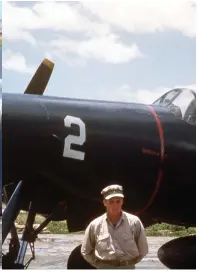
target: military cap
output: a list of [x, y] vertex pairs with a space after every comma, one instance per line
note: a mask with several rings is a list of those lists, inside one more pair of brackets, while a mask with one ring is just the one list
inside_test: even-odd
[[123, 192], [123, 187], [119, 185], [112, 185], [108, 186], [101, 191], [102, 196], [103, 194], [104, 199], [109, 199], [113, 197], [124, 197]]

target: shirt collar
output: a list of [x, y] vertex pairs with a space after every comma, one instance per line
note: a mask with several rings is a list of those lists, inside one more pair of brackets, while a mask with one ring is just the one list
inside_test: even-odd
[[[121, 212], [121, 216], [118, 221], [118, 223], [121, 219], [124, 220], [125, 220], [124, 216], [124, 212], [122, 210]], [[108, 216], [106, 212], [104, 216], [106, 220], [108, 220]]]

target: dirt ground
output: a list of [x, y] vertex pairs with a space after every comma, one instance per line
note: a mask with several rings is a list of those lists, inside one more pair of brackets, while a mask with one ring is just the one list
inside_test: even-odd
[[[83, 235], [79, 235], [75, 234], [66, 235], [40, 234], [35, 244], [36, 255], [36, 259], [29, 264], [29, 269], [67, 269], [67, 261], [70, 254], [72, 250], [82, 242]], [[166, 269], [166, 267], [161, 263], [157, 257], [157, 252], [160, 246], [168, 241], [172, 239], [172, 237], [148, 237], [149, 251], [148, 255], [139, 263], [136, 265], [136, 269]], [[4, 254], [8, 248], [8, 240], [7, 238], [2, 248]], [[30, 248], [28, 247], [26, 256], [25, 261], [27, 262], [31, 255]]]

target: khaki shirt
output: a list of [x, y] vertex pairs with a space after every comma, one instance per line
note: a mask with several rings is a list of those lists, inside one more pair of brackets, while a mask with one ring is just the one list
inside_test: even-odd
[[139, 262], [148, 252], [148, 246], [144, 228], [139, 218], [136, 216], [123, 211], [122, 210], [122, 215], [115, 228], [109, 220], [106, 213], [92, 221], [86, 229], [84, 238], [81, 249], [81, 252], [86, 261], [95, 267], [96, 267], [96, 262], [100, 260], [135, 260], [135, 263]]

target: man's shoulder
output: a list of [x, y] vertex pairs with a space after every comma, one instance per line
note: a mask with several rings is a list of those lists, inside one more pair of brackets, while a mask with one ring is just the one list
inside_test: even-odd
[[125, 217], [132, 222], [135, 222], [133, 223], [140, 221], [139, 217], [133, 214], [129, 213], [125, 211], [123, 211], [123, 216]]
[[90, 225], [93, 226], [98, 226], [100, 224], [102, 224], [100, 223], [104, 220], [105, 214], [104, 214], [102, 215], [101, 215], [91, 221]]

